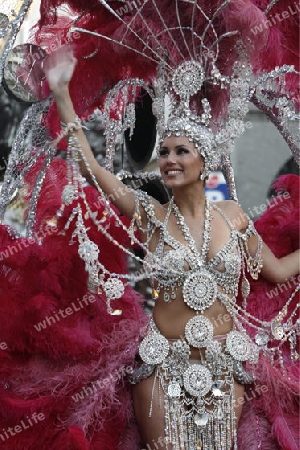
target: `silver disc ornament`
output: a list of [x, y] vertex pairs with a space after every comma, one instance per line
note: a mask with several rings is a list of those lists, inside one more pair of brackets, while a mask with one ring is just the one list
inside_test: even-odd
[[201, 271], [197, 271], [190, 274], [186, 279], [183, 286], [183, 298], [185, 303], [191, 308], [197, 311], [203, 311], [209, 308], [213, 304], [216, 299], [217, 293], [217, 284], [212, 274], [211, 274], [206, 270], [202, 269]]
[[197, 61], [189, 60], [191, 61], [186, 61], [177, 67], [177, 68], [174, 72], [172, 80], [172, 85], [175, 92], [183, 99], [188, 99], [195, 94], [200, 90], [203, 84], [205, 77], [205, 73], [202, 64]]
[[227, 335], [226, 342], [226, 347], [231, 355], [238, 361], [245, 361], [249, 359], [251, 355], [251, 344], [248, 337], [242, 333], [238, 331], [232, 331]]
[[211, 388], [213, 383], [211, 374], [209, 370], [205, 367], [199, 364], [193, 364], [184, 372], [183, 376], [183, 380], [184, 386], [187, 392], [194, 396], [198, 397], [201, 396], [205, 396], [209, 392]]
[[185, 336], [189, 344], [193, 347], [199, 348], [206, 347], [213, 337], [213, 326], [209, 319], [203, 316], [195, 316], [187, 322], [185, 329]]
[[154, 332], [146, 336], [142, 341], [139, 347], [139, 353], [142, 360], [147, 364], [159, 364], [167, 357], [169, 350], [169, 342], [165, 337], [160, 334]]

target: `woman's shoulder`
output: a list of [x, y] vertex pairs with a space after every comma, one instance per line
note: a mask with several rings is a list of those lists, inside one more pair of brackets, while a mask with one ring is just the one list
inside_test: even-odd
[[163, 204], [160, 203], [160, 202], [150, 195], [143, 191], [135, 191], [136, 196], [139, 201], [140, 201], [142, 206], [146, 213], [148, 220], [150, 219], [158, 224], [159, 222], [163, 222], [166, 216], [169, 207], [169, 203]]
[[233, 227], [239, 231], [245, 231], [249, 223], [249, 218], [242, 208], [239, 203], [233, 200], [224, 200], [222, 201], [215, 202], [216, 206], [221, 209]]

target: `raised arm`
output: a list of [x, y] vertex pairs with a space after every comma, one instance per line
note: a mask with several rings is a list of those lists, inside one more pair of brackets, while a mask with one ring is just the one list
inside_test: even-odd
[[[53, 94], [61, 121], [66, 124], [74, 122], [77, 116], [69, 92], [69, 83], [72, 77], [77, 61], [69, 47], [63, 47], [49, 56], [44, 66], [44, 70], [51, 90]], [[111, 201], [123, 215], [131, 218], [134, 212], [135, 204], [135, 199], [134, 192], [111, 173], [100, 166], [94, 156], [88, 141], [81, 128], [74, 132], [91, 170], [100, 186]], [[82, 160], [80, 166], [82, 175], [88, 178], [89, 174]]]

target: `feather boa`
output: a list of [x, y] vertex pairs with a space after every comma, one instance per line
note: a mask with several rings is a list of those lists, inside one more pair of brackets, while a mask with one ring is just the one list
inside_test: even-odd
[[[137, 350], [140, 329], [148, 321], [141, 308], [142, 297], [128, 286], [121, 300], [116, 300], [114, 306], [123, 310], [121, 317], [107, 315], [104, 294], [92, 295], [86, 291], [86, 274], [83, 264], [78, 255], [76, 245], [70, 245], [72, 230], [62, 233], [62, 226], [67, 216], [67, 212], [56, 227], [48, 229], [41, 245], [25, 238], [13, 239], [5, 226], [0, 229], [0, 254], [2, 259], [0, 269], [0, 290], [1, 294], [0, 315], [2, 324], [1, 339], [7, 346], [6, 350], [0, 350], [0, 450], [26, 450], [32, 448], [44, 448], [56, 450], [92, 450], [137, 449], [138, 435], [134, 424], [129, 388], [125, 380], [126, 372], [130, 370]], [[65, 164], [62, 160], [54, 162], [46, 178], [39, 203], [36, 233], [44, 232], [47, 219], [52, 218], [60, 203], [60, 193], [64, 182]], [[121, 273], [126, 270], [124, 256], [94, 228], [91, 238], [96, 239], [101, 251], [102, 262], [115, 272]], [[125, 233], [111, 221], [110, 229], [118, 240], [126, 246]], [[90, 204], [96, 204], [97, 195], [91, 187], [86, 193]], [[11, 435], [8, 428], [23, 427], [22, 432]], [[44, 418], [36, 423], [32, 418], [35, 413]], [[36, 176], [32, 172], [26, 180], [29, 184]], [[101, 205], [97, 206], [101, 217]]]
[[[259, 363], [254, 371], [254, 375], [256, 379], [255, 385], [247, 386], [246, 392], [248, 400], [245, 402], [239, 428], [239, 440], [242, 450], [252, 450], [260, 448], [268, 450], [297, 450], [300, 446], [298, 429], [299, 419], [299, 365], [297, 361], [292, 361], [289, 355], [289, 344], [285, 343], [282, 348], [282, 354], [284, 365], [284, 370], [282, 370], [277, 360], [273, 366], [267, 359], [261, 357]], [[274, 185], [277, 191], [288, 193], [283, 197], [276, 197], [271, 201], [267, 210], [255, 223], [256, 229], [277, 257], [281, 257], [299, 248], [299, 177], [295, 175], [286, 175], [279, 178]], [[283, 285], [274, 285], [261, 277], [256, 281], [251, 281], [251, 293], [248, 298], [248, 312], [262, 320], [271, 321], [283, 307], [295, 288], [297, 283], [291, 281]], [[295, 298], [289, 306], [289, 314], [293, 311], [299, 299]], [[248, 329], [249, 334], [253, 334], [252, 330]]]

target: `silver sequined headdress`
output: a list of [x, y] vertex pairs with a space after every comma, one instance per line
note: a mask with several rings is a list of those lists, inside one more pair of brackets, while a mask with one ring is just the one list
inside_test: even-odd
[[[205, 178], [212, 171], [227, 165], [228, 172], [232, 173], [230, 162], [230, 155], [234, 147], [234, 140], [244, 132], [244, 118], [248, 110], [248, 103], [250, 68], [246, 53], [241, 43], [239, 47], [240, 57], [235, 63], [231, 77], [221, 75], [215, 64], [218, 55], [210, 52], [210, 60], [200, 57], [200, 61], [188, 60], [177, 66], [168, 79], [160, 67], [155, 84], [155, 98], [153, 102], [153, 111], [157, 119], [158, 147], [167, 136], [184, 136], [194, 143], [200, 155], [204, 158], [205, 168]], [[212, 121], [212, 109], [208, 98], [202, 95], [200, 101], [194, 100], [203, 88], [204, 83], [209, 83], [222, 89], [227, 89], [230, 94], [230, 102], [226, 118], [214, 125]], [[236, 198], [234, 183], [231, 176], [231, 197]], [[243, 71], [243, 77], [237, 78], [241, 71]]]
[[166, 137], [175, 136], [183, 136], [188, 137], [189, 141], [193, 142], [200, 155], [203, 157], [205, 163], [206, 177], [209, 171], [216, 169], [220, 163], [219, 157], [221, 156], [217, 149], [214, 146], [214, 135], [210, 129], [198, 122], [197, 117], [192, 117], [185, 112], [170, 116], [159, 140], [159, 146]]
[[[198, 94], [203, 87], [203, 83], [210, 79], [215, 85], [219, 84], [223, 87], [230, 85], [230, 79], [222, 76], [213, 64], [213, 69], [209, 74], [205, 72], [205, 68], [199, 61], [191, 60], [184, 62], [177, 67], [171, 75], [171, 79], [165, 85], [168, 87], [164, 89], [164, 84], [165, 77], [158, 76], [156, 82], [156, 97], [153, 103], [153, 111], [157, 119], [158, 147], [166, 137], [173, 136], [184, 136], [193, 142], [200, 155], [203, 157], [205, 164], [205, 176], [208, 176], [209, 172], [216, 169], [222, 165], [222, 156], [229, 155], [232, 148], [231, 144], [235, 137], [243, 131], [243, 117], [238, 117], [235, 110], [231, 108], [231, 119], [240, 120], [239, 128], [235, 120], [235, 128], [232, 127], [233, 121], [230, 122], [230, 126], [223, 124], [220, 131], [223, 135], [226, 128], [227, 138], [221, 142], [221, 134], [212, 132], [211, 121], [212, 116], [210, 104], [207, 98], [203, 97], [201, 100], [201, 115], [197, 114], [197, 111], [193, 111], [192, 102], [192, 98]], [[244, 102], [246, 101], [242, 94], [240, 100]], [[247, 113], [247, 107], [243, 112]]]

